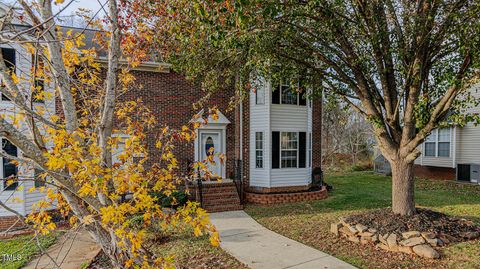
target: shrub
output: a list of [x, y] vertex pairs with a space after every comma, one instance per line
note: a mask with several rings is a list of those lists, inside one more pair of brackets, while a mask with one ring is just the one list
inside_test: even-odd
[[187, 203], [188, 197], [187, 193], [183, 191], [174, 191], [170, 196], [166, 196], [165, 194], [154, 193], [153, 196], [157, 197], [158, 201], [156, 202], [163, 207], [175, 208], [183, 205]]

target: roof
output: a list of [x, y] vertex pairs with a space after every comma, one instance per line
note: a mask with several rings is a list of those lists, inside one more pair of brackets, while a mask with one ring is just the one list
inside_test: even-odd
[[[71, 30], [74, 33], [80, 33], [85, 35], [84, 44], [85, 42], [85, 48], [95, 48], [98, 54], [98, 61], [102, 63], [107, 63], [108, 52], [101, 46], [95, 40], [98, 34], [102, 34], [106, 32], [100, 30], [89, 28], [84, 28], [65, 26], [60, 26], [60, 30], [64, 33]], [[21, 8], [10, 6], [0, 2], [0, 18], [4, 16], [12, 8], [14, 15], [10, 24], [6, 26], [2, 32], [7, 35], [9, 31], [13, 36], [19, 31], [23, 31], [30, 32], [27, 30], [33, 27], [29, 20], [19, 20]], [[170, 72], [171, 65], [162, 61], [158, 61], [156, 55], [152, 54], [151, 61], [142, 62], [138, 67], [132, 68], [135, 70], [157, 72]], [[120, 60], [121, 64], [126, 64], [127, 60]]]

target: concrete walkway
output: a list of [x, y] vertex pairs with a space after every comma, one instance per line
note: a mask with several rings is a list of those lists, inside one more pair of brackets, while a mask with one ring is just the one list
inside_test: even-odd
[[[83, 267], [96, 256], [100, 250], [100, 248], [92, 238], [88, 232], [83, 229], [79, 231], [68, 231], [52, 246], [46, 251], [50, 257], [43, 255], [31, 261], [24, 269], [43, 269], [58, 268], [55, 263], [62, 269], [78, 269]], [[52, 262], [52, 257], [56, 261]]]
[[336, 258], [327, 254], [285, 237], [269, 230], [258, 223], [243, 211], [230, 211], [230, 212], [211, 213], [211, 221], [216, 227], [220, 234], [221, 242], [221, 247], [237, 259], [253, 269], [282, 269], [286, 268], [297, 269], [355, 269], [355, 267]]

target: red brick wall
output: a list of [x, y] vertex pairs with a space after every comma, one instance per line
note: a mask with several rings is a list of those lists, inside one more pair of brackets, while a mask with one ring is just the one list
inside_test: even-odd
[[328, 195], [327, 190], [324, 188], [318, 191], [306, 192], [289, 193], [267, 194], [252, 193], [248, 192], [246, 194], [246, 200], [251, 203], [261, 204], [268, 205], [286, 203], [306, 201], [315, 200], [325, 199]]
[[248, 94], [243, 101], [243, 147], [241, 151], [243, 155], [243, 173], [244, 189], [247, 189], [249, 185], [249, 170], [250, 164], [249, 149], [250, 135], [249, 137], [250, 129], [250, 112], [249, 107], [250, 109]]
[[3, 231], [5, 231], [15, 224], [15, 226], [11, 228], [11, 230], [15, 230], [24, 227], [23, 222], [19, 221], [17, 216], [4, 216], [0, 217], [0, 232]]
[[455, 180], [456, 178], [456, 169], [452, 168], [440, 167], [427, 166], [415, 165], [414, 168], [414, 174], [416, 177], [429, 179], [450, 180]]
[[[131, 71], [136, 79], [136, 83], [140, 87], [131, 89], [125, 94], [119, 96], [119, 102], [140, 98], [143, 102], [154, 114], [157, 118], [158, 122], [158, 131], [163, 125], [167, 125], [172, 128], [180, 128], [191, 120], [192, 116], [197, 113], [200, 109], [196, 110], [192, 109], [194, 104], [207, 94], [199, 88], [188, 81], [181, 75], [174, 72], [166, 73], [139, 71]], [[231, 122], [227, 127], [226, 134], [226, 176], [229, 177], [233, 174], [233, 161], [235, 157], [235, 109], [227, 111], [228, 105], [233, 92], [228, 90], [220, 90], [212, 94], [204, 106], [206, 114], [208, 111], [208, 107], [217, 106], [220, 110]], [[182, 172], [186, 172], [189, 163], [194, 162], [194, 142], [182, 145], [179, 145], [175, 148], [174, 153], [178, 160]], [[153, 132], [148, 134], [147, 144], [152, 164], [160, 160], [160, 153], [155, 147], [155, 137], [158, 132]]]
[[322, 136], [321, 138], [322, 132], [322, 103], [321, 98], [317, 98], [313, 100], [312, 115], [312, 168], [321, 167], [322, 163], [322, 157], [321, 146]]
[[310, 183], [309, 185], [299, 186], [278, 187], [267, 188], [263, 187], [250, 186], [248, 189], [249, 192], [256, 193], [281, 193], [296, 192], [305, 191], [309, 189], [310, 189], [311, 185]]

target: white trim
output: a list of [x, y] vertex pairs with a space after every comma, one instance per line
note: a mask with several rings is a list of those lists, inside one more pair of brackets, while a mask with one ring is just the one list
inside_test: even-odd
[[[255, 139], [254, 138], [255, 143], [254, 148], [254, 160], [255, 162], [254, 169], [262, 170], [265, 169], [265, 135], [264, 131], [254, 131], [254, 135]], [[262, 150], [261, 148], [262, 154], [262, 167], [257, 167], [257, 151], [261, 151], [256, 147], [257, 143], [257, 133], [260, 133], [262, 137], [261, 144], [262, 142]]]
[[[222, 166], [222, 171], [220, 176], [224, 179], [226, 178], [226, 163], [228, 162], [227, 158], [226, 149], [226, 130], [227, 126], [230, 122], [224, 115], [224, 114], [218, 111], [219, 118], [217, 120], [213, 120], [210, 115], [209, 115], [207, 124], [203, 124], [195, 130], [194, 154], [194, 158], [195, 162], [198, 162], [200, 158], [200, 149], [201, 151], [200, 144], [200, 131], [208, 131], [219, 132], [221, 137], [222, 145], [220, 153], [224, 153], [225, 158], [224, 163]], [[203, 108], [197, 115], [196, 119], [192, 122], [197, 122], [204, 123], [202, 116], [204, 112]]]

